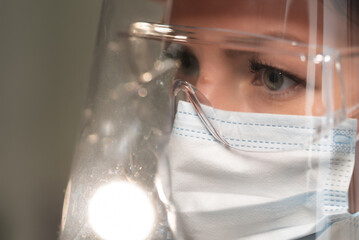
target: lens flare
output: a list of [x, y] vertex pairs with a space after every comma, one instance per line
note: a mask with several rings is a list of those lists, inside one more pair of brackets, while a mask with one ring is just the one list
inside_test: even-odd
[[89, 203], [89, 222], [96, 233], [105, 240], [116, 240], [120, 239], [133, 240], [143, 240], [149, 235], [154, 225], [155, 217], [154, 208], [149, 198], [143, 190], [136, 186], [127, 182], [114, 181], [99, 188], [95, 193]]

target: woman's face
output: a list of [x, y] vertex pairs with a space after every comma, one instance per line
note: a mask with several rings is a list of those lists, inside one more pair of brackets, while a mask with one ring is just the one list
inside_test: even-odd
[[[234, 111], [269, 113], [304, 115], [324, 115], [326, 110], [323, 101], [323, 63], [315, 63], [299, 57], [282, 53], [283, 44], [279, 42], [264, 43], [264, 47], [278, 50], [271, 53], [254, 53], [249, 51], [229, 49], [219, 45], [187, 44], [181, 47], [182, 70], [178, 73], [178, 77], [195, 85], [208, 99], [215, 108]], [[329, 45], [336, 48], [344, 46], [347, 42], [346, 28], [341, 25], [346, 25], [345, 17], [328, 5], [325, 8], [321, 2], [300, 0], [241, 0], [228, 0], [224, 1], [212, 0], [174, 0], [170, 17], [170, 24], [218, 29], [226, 29], [270, 36], [295, 42], [314, 45]], [[325, 69], [332, 71], [334, 89], [338, 89], [333, 96], [336, 109], [341, 107], [340, 88], [340, 82], [334, 67], [328, 65]], [[323, 31], [329, 22], [335, 31]], [[326, 24], [323, 28], [323, 17], [324, 7], [327, 16]], [[320, 53], [324, 50], [319, 47], [316, 51], [309, 53], [315, 55]], [[313, 50], [306, 49], [305, 54]], [[210, 37], [203, 34], [203, 39]], [[328, 36], [344, 36], [340, 38]], [[308, 102], [312, 103], [309, 110]]]
[[[194, 84], [208, 99], [215, 108], [233, 111], [271, 113], [300, 115], [305, 114], [318, 116], [327, 113], [322, 99], [328, 96], [324, 92], [325, 86], [331, 79], [333, 82], [331, 100], [334, 104], [335, 109], [342, 107], [342, 88], [338, 72], [332, 59], [328, 59], [328, 63], [319, 63], [303, 61], [282, 54], [282, 43], [267, 44], [277, 54], [255, 54], [244, 51], [231, 51], [219, 45], [214, 46], [189, 43], [182, 47], [181, 61], [185, 63], [177, 76]], [[358, 26], [352, 23], [348, 24], [348, 18], [337, 5], [333, 4], [336, 0], [325, 1], [325, 7], [322, 0], [209, 0], [174, 0], [170, 17], [170, 25], [178, 25], [232, 30], [272, 36], [283, 39], [317, 46], [316, 50], [309, 49], [306, 53], [314, 55], [323, 53], [324, 49], [318, 46], [329, 46], [334, 49], [350, 48], [355, 44], [353, 39], [359, 39]], [[355, 108], [359, 103], [359, 80], [359, 58], [342, 58], [340, 62], [344, 85], [346, 109]], [[350, 192], [353, 196], [353, 191], [357, 193], [352, 208], [359, 211], [359, 190], [353, 190], [352, 186]], [[359, 118], [359, 111], [348, 115], [352, 118]], [[352, 179], [359, 187], [359, 179]], [[359, 172], [357, 166], [355, 171]]]

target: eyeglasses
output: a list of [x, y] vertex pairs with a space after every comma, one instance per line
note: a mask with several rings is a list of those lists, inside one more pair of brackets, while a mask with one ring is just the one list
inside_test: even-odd
[[[226, 140], [228, 136], [221, 130], [226, 122], [216, 118], [216, 110], [257, 114], [297, 115], [323, 118], [320, 124], [309, 127], [313, 133], [310, 142], [314, 141], [331, 128], [344, 120], [348, 115], [347, 109], [348, 81], [357, 75], [345, 78], [343, 69], [352, 63], [353, 59], [359, 59], [359, 51], [345, 52], [327, 47], [307, 44], [274, 37], [235, 31], [166, 25], [147, 23], [133, 23], [130, 29], [131, 36], [148, 42], [161, 44], [162, 51], [156, 62], [152, 71], [144, 73], [143, 77], [149, 76], [154, 77], [161, 75], [164, 71], [171, 71], [173, 97], [191, 102], [199, 117], [205, 126], [216, 139], [228, 147], [232, 147]], [[350, 105], [350, 112], [354, 112], [358, 103], [354, 100]], [[159, 62], [162, 63], [162, 69], [155, 69]]]

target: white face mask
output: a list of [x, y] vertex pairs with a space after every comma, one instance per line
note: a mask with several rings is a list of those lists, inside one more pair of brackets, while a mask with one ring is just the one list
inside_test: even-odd
[[234, 144], [246, 151], [231, 150], [216, 141], [203, 125], [190, 103], [179, 102], [173, 130], [166, 157], [159, 167], [158, 175], [160, 182], [159, 191], [162, 199], [169, 208], [169, 221], [177, 239], [196, 239], [207, 240], [230, 239], [296, 239], [316, 232], [321, 233], [332, 223], [347, 216], [348, 203], [347, 193], [353, 169], [356, 131], [356, 120], [349, 119], [328, 133], [328, 137], [302, 150], [290, 151], [273, 151], [289, 144], [300, 144], [312, 134], [314, 124], [322, 119], [317, 117], [240, 113], [216, 110], [216, 117], [227, 122], [221, 126], [225, 136], [230, 136], [227, 140], [230, 144]]

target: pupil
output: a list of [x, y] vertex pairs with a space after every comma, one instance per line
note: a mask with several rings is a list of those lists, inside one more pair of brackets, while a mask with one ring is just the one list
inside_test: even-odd
[[185, 68], [190, 68], [192, 64], [193, 60], [192, 61], [191, 57], [188, 52], [184, 52], [182, 58], [182, 66]]
[[264, 82], [267, 87], [271, 90], [276, 91], [280, 89], [282, 87], [283, 83], [283, 76], [281, 72], [276, 70], [267, 70], [264, 77]]

